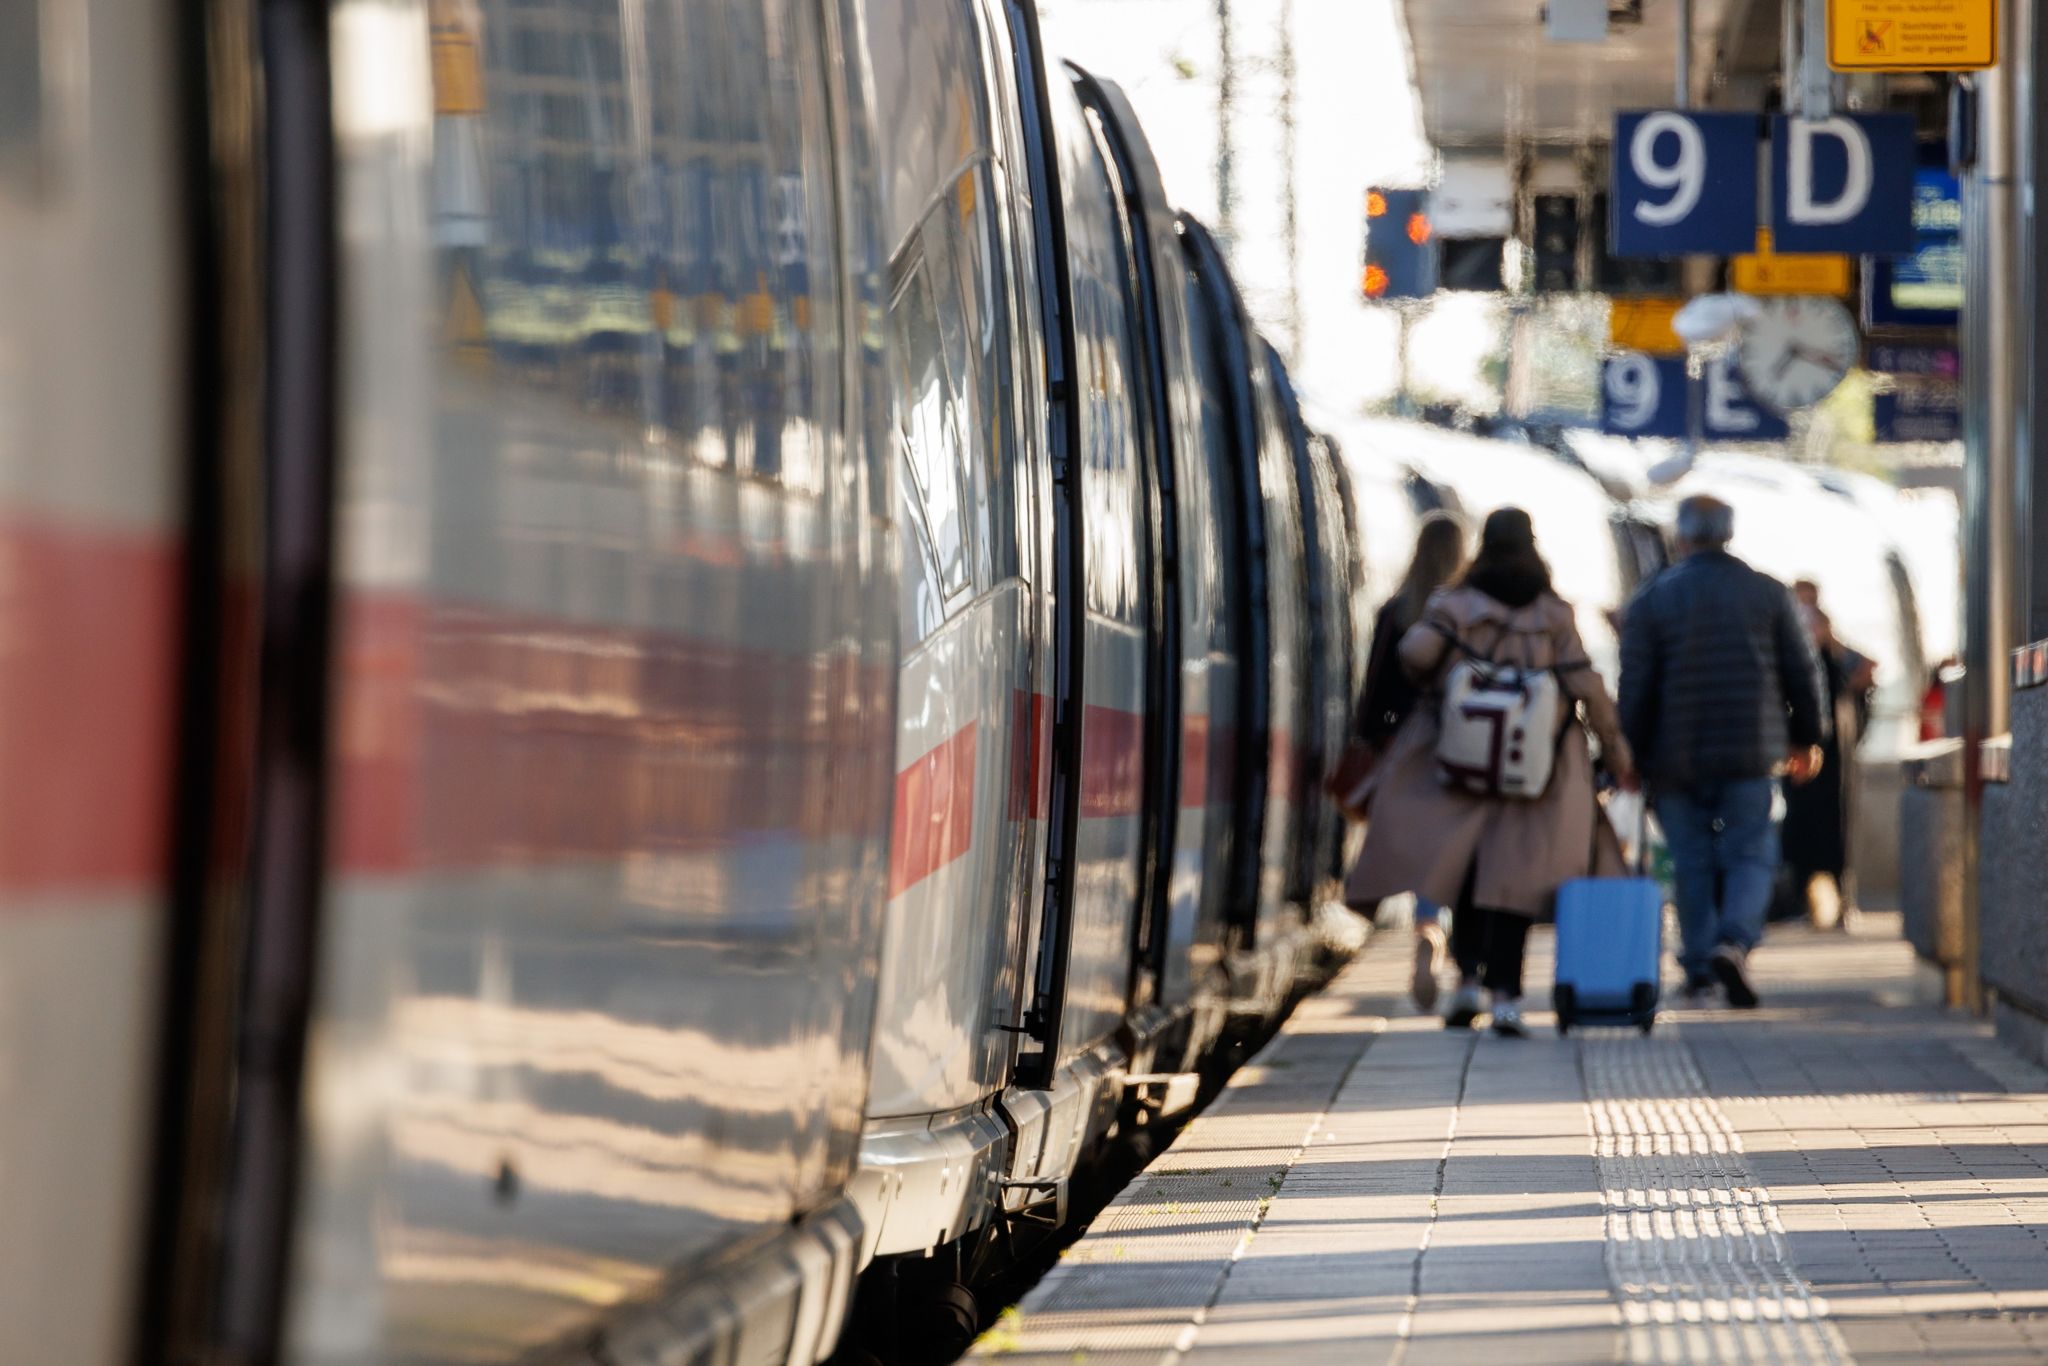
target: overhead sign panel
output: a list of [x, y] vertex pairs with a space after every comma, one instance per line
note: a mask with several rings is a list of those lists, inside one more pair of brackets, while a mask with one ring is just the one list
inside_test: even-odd
[[1795, 253], [1905, 254], [1913, 250], [1913, 179], [1917, 156], [1911, 114], [1846, 115], [1812, 121], [1780, 115], [1773, 119], [1771, 159], [1772, 202], [1771, 227], [1776, 250]]
[[1730, 262], [1730, 286], [1735, 292], [1752, 295], [1819, 295], [1845, 297], [1853, 291], [1853, 269], [1850, 257], [1837, 254], [1795, 254], [1775, 252], [1770, 231], [1758, 229], [1755, 253], [1736, 257]]
[[1750, 249], [1757, 220], [1756, 152], [1757, 117], [1749, 114], [1659, 110], [1618, 114], [1614, 145], [1611, 244], [1614, 255], [1627, 257], [1741, 253]]
[[1828, 54], [1830, 67], [1839, 71], [1965, 71], [1989, 68], [1997, 63], [1997, 0], [1828, 0]]
[[1611, 300], [1609, 320], [1609, 342], [1616, 350], [1641, 352], [1653, 355], [1678, 355], [1684, 352], [1684, 344], [1673, 329], [1673, 320], [1683, 303], [1678, 297], [1617, 297]]
[[1963, 292], [1962, 210], [1958, 180], [1943, 167], [1924, 165], [1915, 174], [1912, 211], [1914, 246], [1908, 256], [1871, 260], [1865, 271], [1865, 321], [1868, 326], [1928, 326], [1952, 328], [1957, 324]]
[[1873, 403], [1873, 424], [1876, 441], [1883, 443], [1908, 442], [1943, 442], [1959, 440], [1961, 436], [1961, 407], [1959, 386], [1952, 382], [1925, 382], [1901, 385], [1892, 391], [1875, 395]]
[[1698, 404], [1701, 438], [1710, 441], [1768, 442], [1785, 439], [1789, 430], [1783, 419], [1763, 409], [1747, 395], [1730, 354], [1708, 363], [1700, 381], [1689, 381], [1684, 358], [1660, 357], [1634, 352], [1622, 352], [1608, 357], [1603, 366], [1601, 430], [1608, 435], [1678, 439], [1689, 435], [1692, 404]]

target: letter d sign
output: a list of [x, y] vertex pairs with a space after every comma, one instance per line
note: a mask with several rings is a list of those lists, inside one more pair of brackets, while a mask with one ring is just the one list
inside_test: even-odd
[[1911, 115], [1881, 114], [1809, 120], [1780, 116], [1774, 120], [1772, 143], [1772, 229], [1774, 251], [1888, 255], [1912, 251], [1912, 182], [1915, 153]]

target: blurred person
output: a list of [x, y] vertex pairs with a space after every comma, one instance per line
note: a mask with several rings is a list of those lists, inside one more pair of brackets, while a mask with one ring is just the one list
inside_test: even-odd
[[1821, 665], [1825, 710], [1832, 724], [1823, 743], [1820, 770], [1810, 782], [1787, 790], [1785, 815], [1780, 828], [1783, 862], [1773, 919], [1809, 918], [1817, 929], [1834, 929], [1855, 906], [1851, 833], [1855, 827], [1857, 789], [1854, 754], [1867, 728], [1876, 663], [1839, 641], [1828, 616], [1820, 607], [1818, 585], [1804, 578], [1791, 585], [1794, 598]]
[[1717, 981], [1738, 1009], [1759, 1003], [1748, 969], [1748, 955], [1760, 939], [1777, 872], [1780, 845], [1772, 817], [1777, 775], [1782, 771], [1796, 786], [1815, 777], [1827, 728], [1819, 663], [1790, 591], [1729, 553], [1734, 511], [1722, 501], [1701, 494], [1680, 502], [1675, 526], [1679, 561], [1640, 590], [1624, 618], [1620, 707], [1623, 728], [1641, 766], [1672, 859], [1688, 1005], [1704, 1004]]
[[[1422, 617], [1431, 595], [1459, 576], [1465, 560], [1465, 534], [1462, 524], [1449, 513], [1438, 511], [1427, 514], [1419, 524], [1411, 561], [1399, 589], [1379, 609], [1375, 617], [1365, 678], [1358, 709], [1357, 738], [1378, 763], [1386, 754], [1403, 723], [1420, 698], [1417, 686], [1400, 665], [1399, 648], [1404, 636]], [[1417, 896], [1414, 913], [1414, 962], [1410, 993], [1419, 1009], [1426, 1012], [1435, 1009], [1447, 948], [1439, 903]]]
[[[1549, 911], [1560, 884], [1593, 871], [1618, 876], [1623, 862], [1611, 828], [1598, 814], [1591, 751], [1576, 714], [1582, 707], [1611, 770], [1627, 786], [1635, 774], [1614, 704], [1586, 658], [1572, 607], [1555, 595], [1526, 511], [1504, 507], [1486, 519], [1477, 556], [1454, 585], [1438, 591], [1398, 644], [1399, 661], [1426, 701], [1409, 709], [1376, 773], [1375, 815], [1350, 884], [1355, 896], [1370, 898], [1409, 892], [1452, 907], [1450, 945], [1461, 979], [1444, 1016], [1447, 1028], [1469, 1028], [1488, 1011], [1495, 1034], [1522, 1038], [1523, 957], [1529, 925]], [[1450, 782], [1437, 754], [1443, 724], [1439, 705], [1448, 679], [1463, 659], [1513, 665], [1556, 678], [1563, 708], [1549, 779], [1538, 796], [1482, 796]]]

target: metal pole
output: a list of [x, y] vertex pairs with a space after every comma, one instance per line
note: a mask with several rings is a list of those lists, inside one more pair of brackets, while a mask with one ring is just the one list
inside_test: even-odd
[[1234, 245], [1235, 188], [1234, 181], [1234, 133], [1235, 61], [1233, 47], [1231, 0], [1214, 0], [1218, 35], [1218, 76], [1216, 172], [1217, 192], [1217, 235], [1227, 254]]
[[1800, 82], [1801, 86], [1801, 116], [1816, 121], [1827, 118], [1832, 114], [1832, 74], [1827, 63], [1827, 0], [1803, 0], [1804, 18], [1801, 40]]
[[1675, 108], [1682, 109], [1691, 108], [1693, 0], [1677, 0], [1677, 34], [1675, 60]]
[[1278, 64], [1281, 88], [1281, 119], [1283, 176], [1283, 213], [1288, 277], [1286, 292], [1286, 361], [1291, 367], [1300, 365], [1302, 338], [1302, 305], [1297, 183], [1298, 169], [1296, 107], [1297, 92], [1292, 0], [1281, 0]]
[[1799, 6], [1788, 0], [1780, 0], [1781, 28], [1781, 48], [1780, 99], [1782, 111], [1788, 114], [1800, 112]]

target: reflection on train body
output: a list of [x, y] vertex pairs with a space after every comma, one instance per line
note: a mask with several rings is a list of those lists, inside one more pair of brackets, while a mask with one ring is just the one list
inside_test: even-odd
[[642, 7], [504, 0], [416, 7], [352, 0], [335, 11], [343, 280], [342, 551], [333, 877], [307, 1099], [312, 1133], [291, 1340], [304, 1359], [498, 1360], [581, 1331], [592, 1316], [829, 1205], [849, 1171], [862, 1102], [893, 747], [894, 570], [873, 228], [862, 194], [858, 65], [841, 62], [840, 17], [811, 4], [667, 0]]

